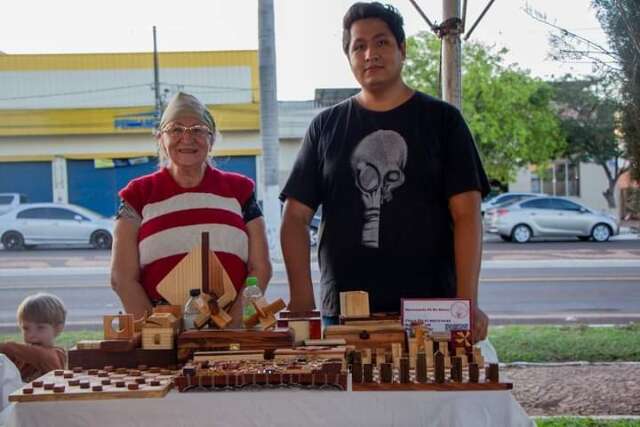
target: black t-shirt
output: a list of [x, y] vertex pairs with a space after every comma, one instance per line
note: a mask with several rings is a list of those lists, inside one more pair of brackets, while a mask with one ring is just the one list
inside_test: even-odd
[[390, 111], [377, 112], [364, 109], [353, 97], [320, 113], [311, 123], [289, 178], [281, 194], [281, 199], [291, 197], [314, 209], [321, 205], [323, 210], [319, 246], [323, 315], [339, 315], [339, 291], [362, 290], [369, 292], [371, 312], [400, 311], [400, 298], [454, 297], [456, 293], [452, 219], [448, 207], [448, 199], [455, 194], [475, 190], [487, 195], [489, 185], [471, 134], [460, 113], [455, 107], [417, 91], [408, 101]]

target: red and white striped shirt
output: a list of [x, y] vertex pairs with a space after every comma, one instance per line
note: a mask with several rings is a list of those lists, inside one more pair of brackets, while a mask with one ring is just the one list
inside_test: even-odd
[[208, 231], [211, 250], [215, 251], [237, 290], [241, 289], [247, 274], [247, 267], [249, 240], [241, 208], [254, 192], [254, 181], [242, 175], [207, 167], [204, 177], [198, 186], [191, 188], [183, 188], [178, 185], [166, 168], [151, 174], [134, 179], [119, 193], [120, 197], [137, 211], [142, 218], [138, 234], [138, 242], [141, 270], [141, 282], [149, 298], [153, 300], [162, 298], [156, 291], [156, 286], [191, 250], [201, 242], [201, 233]]

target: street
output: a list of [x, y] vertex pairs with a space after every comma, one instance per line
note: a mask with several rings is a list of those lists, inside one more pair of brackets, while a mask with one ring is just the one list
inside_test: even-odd
[[[605, 324], [640, 321], [640, 240], [621, 240], [601, 244], [571, 241], [530, 243], [525, 245], [491, 241], [485, 242], [480, 284], [480, 305], [489, 315], [493, 324], [518, 323], [549, 323], [582, 322]], [[68, 328], [97, 327], [102, 315], [114, 313], [122, 309], [118, 299], [109, 286], [109, 266], [110, 252], [90, 249], [50, 249], [15, 252], [0, 251], [0, 330], [7, 331], [15, 330], [15, 311], [18, 304], [26, 295], [40, 291], [52, 292], [63, 299], [68, 309]], [[283, 264], [274, 263], [274, 275], [267, 292], [267, 299], [271, 300], [280, 297], [287, 301], [289, 293]], [[317, 283], [319, 276], [314, 256], [313, 281]], [[316, 298], [318, 302], [319, 286], [315, 286]]]

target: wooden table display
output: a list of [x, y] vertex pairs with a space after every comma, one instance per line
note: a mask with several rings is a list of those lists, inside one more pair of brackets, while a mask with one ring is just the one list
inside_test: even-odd
[[231, 390], [247, 388], [294, 388], [299, 387], [306, 388], [347, 390], [347, 375], [340, 360], [324, 359], [288, 362], [284, 361], [233, 360], [229, 361], [200, 362], [186, 365], [175, 379], [175, 384], [179, 391], [183, 392], [190, 391]]
[[119, 368], [118, 370], [108, 367], [102, 370], [94, 369], [85, 370], [81, 368], [76, 368], [72, 370], [60, 370], [52, 371], [24, 386], [10, 395], [8, 401], [15, 402], [94, 400], [131, 398], [160, 398], [165, 396], [172, 386], [175, 371], [153, 368], [141, 370]]
[[421, 352], [421, 357], [425, 359], [416, 363], [417, 369], [410, 368], [408, 356], [402, 357], [398, 368], [394, 367], [392, 363], [372, 364], [363, 364], [360, 352], [356, 352], [351, 357], [353, 361], [351, 366], [352, 378], [352, 391], [466, 391], [511, 390], [513, 387], [512, 383], [504, 383], [499, 381], [499, 369], [498, 364], [490, 364], [485, 367], [474, 363], [469, 363], [465, 370], [462, 366], [462, 359], [454, 356], [451, 369], [444, 370], [444, 357], [441, 352], [436, 353], [436, 359], [435, 368], [426, 366], [426, 356]]

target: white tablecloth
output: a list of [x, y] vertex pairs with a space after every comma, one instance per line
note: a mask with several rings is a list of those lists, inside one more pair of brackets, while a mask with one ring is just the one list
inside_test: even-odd
[[342, 426], [365, 427], [384, 426], [501, 427], [535, 426], [509, 391], [456, 392], [347, 392], [317, 390], [277, 390], [178, 393], [174, 390], [162, 399], [128, 399], [93, 401], [17, 403], [6, 424], [11, 427], [62, 426], [70, 427], [77, 426], [172, 426], [221, 426], [226, 427], [249, 426], [335, 427]]

